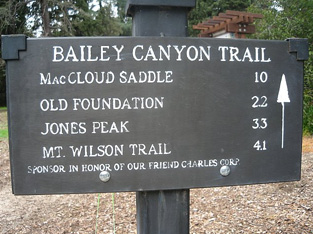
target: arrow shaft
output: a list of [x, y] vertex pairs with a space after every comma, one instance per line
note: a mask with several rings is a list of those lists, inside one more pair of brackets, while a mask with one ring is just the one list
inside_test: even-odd
[[284, 124], [285, 120], [285, 107], [284, 102], [280, 103], [282, 104], [282, 141], [281, 141], [282, 143], [281, 148], [284, 148], [284, 128], [285, 122]]

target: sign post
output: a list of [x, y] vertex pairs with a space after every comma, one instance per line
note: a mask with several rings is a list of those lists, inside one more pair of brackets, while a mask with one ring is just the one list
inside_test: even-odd
[[[189, 200], [190, 192], [188, 188], [183, 190], [170, 190], [148, 191], [140, 191], [136, 193], [137, 219], [137, 230], [138, 234], [144, 234], [148, 233], [153, 234], [161, 233], [176, 234], [189, 234]], [[129, 16], [132, 16], [133, 20], [132, 36], [149, 36], [172, 37], [186, 37], [188, 24], [187, 21], [187, 15], [190, 9], [195, 6], [195, 0], [190, 0], [180, 1], [182, 0], [166, 1], [155, 0], [149, 1], [144, 1], [128, 0], [126, 9]]]

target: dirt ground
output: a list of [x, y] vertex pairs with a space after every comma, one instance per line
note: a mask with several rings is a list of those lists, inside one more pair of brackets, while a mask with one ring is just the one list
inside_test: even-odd
[[[190, 233], [297, 233], [313, 233], [313, 138], [306, 137], [303, 142], [302, 180], [297, 182], [218, 188], [194, 189], [190, 191]], [[8, 145], [7, 139], [1, 139], [0, 145], [0, 233], [5, 234], [10, 233], [15, 234], [19, 233], [40, 234], [44, 233], [65, 234], [73, 233], [77, 234], [94, 233], [116, 234], [136, 233], [136, 216], [135, 193], [100, 194], [100, 199], [98, 207], [98, 194], [29, 196], [13, 196], [11, 190]], [[6, 120], [6, 112], [0, 112], [0, 125]]]

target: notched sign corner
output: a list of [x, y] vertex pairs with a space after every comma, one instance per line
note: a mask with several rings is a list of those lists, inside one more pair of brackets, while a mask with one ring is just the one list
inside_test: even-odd
[[289, 53], [297, 53], [297, 60], [301, 61], [308, 60], [309, 54], [309, 50], [308, 39], [296, 38], [290, 38], [286, 40], [289, 42]]
[[1, 39], [2, 41], [2, 58], [5, 60], [18, 60], [19, 58], [19, 51], [25, 51], [27, 47], [27, 38], [25, 35], [19, 34], [17, 35], [2, 35]]

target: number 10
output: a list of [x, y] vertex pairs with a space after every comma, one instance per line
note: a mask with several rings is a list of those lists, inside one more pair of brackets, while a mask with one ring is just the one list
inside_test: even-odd
[[258, 72], [255, 72], [255, 83], [260, 83], [258, 82], [265, 83], [266, 83], [268, 79], [268, 74], [264, 71], [259, 74]]

